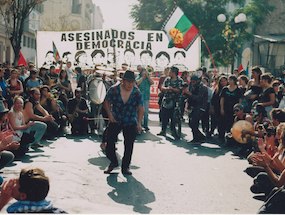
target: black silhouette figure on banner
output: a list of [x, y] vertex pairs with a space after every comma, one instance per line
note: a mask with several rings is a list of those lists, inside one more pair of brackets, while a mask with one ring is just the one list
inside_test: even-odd
[[71, 52], [67, 51], [68, 52], [64, 52], [62, 56], [62, 63], [65, 64], [68, 62], [70, 62], [72, 60], [71, 57]]
[[143, 50], [140, 54], [140, 59], [141, 63], [143, 66], [147, 66], [152, 64], [152, 60], [153, 54], [151, 51], [147, 50]]
[[105, 62], [105, 52], [104, 54], [103, 50], [99, 49], [94, 50], [91, 54], [91, 56], [93, 65], [103, 65]]
[[56, 60], [55, 60], [53, 51], [48, 51], [45, 56], [45, 63], [44, 61], [43, 67], [48, 68], [49, 70], [50, 66], [54, 65], [55, 67], [56, 65]]
[[133, 49], [126, 49], [124, 52], [124, 62], [126, 63], [131, 67], [133, 64], [134, 66], [135, 57], [135, 53]]
[[75, 55], [75, 61], [74, 65], [81, 67], [85, 67], [88, 66], [87, 59], [87, 55], [85, 51], [83, 50], [78, 51]]
[[180, 71], [185, 71], [189, 69], [185, 66], [186, 60], [186, 53], [183, 51], [179, 51], [181, 50], [177, 51], [174, 54], [174, 66], [176, 66], [179, 70]]
[[162, 51], [158, 53], [155, 58], [156, 67], [163, 69], [167, 67], [169, 65], [170, 61], [170, 55], [166, 52], [164, 51]]

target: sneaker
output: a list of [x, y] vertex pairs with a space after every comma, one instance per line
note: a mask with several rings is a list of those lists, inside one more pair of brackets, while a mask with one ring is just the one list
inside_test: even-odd
[[118, 164], [110, 164], [104, 172], [104, 174], [110, 174], [114, 169], [118, 167]]
[[156, 135], [160, 136], [166, 136], [166, 132], [162, 131]]
[[144, 127], [145, 131], [149, 131], [151, 129], [148, 127]]
[[40, 148], [45, 146], [39, 143], [35, 143], [33, 144], [32, 144], [31, 148], [35, 149], [33, 148]]
[[122, 174], [125, 175], [132, 175], [132, 172], [128, 169], [122, 169]]
[[106, 143], [104, 142], [105, 143], [101, 143], [100, 146], [101, 150], [104, 151], [106, 150]]
[[253, 184], [250, 188], [251, 192], [255, 194], [258, 194], [266, 192], [261, 188], [261, 186], [257, 184]]

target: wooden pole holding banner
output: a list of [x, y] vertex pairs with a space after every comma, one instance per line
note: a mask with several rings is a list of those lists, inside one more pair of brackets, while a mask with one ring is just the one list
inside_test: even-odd
[[214, 68], [217, 72], [218, 71], [215, 64], [212, 54], [204, 38], [202, 34], [199, 34], [201, 39], [205, 45], [205, 46], [207, 50], [211, 60]]
[[[113, 47], [113, 57], [114, 65], [112, 65], [116, 68], [117, 68], [117, 64], [116, 53], [116, 49], [114, 45]], [[114, 32], [112, 28], [111, 27], [112, 35], [112, 39], [114, 39], [114, 34], [113, 36]]]

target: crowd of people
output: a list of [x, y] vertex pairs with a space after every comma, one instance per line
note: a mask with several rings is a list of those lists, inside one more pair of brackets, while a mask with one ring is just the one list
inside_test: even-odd
[[[183, 74], [180, 78], [178, 75], [178, 70], [173, 67], [165, 71], [165, 74], [159, 82], [160, 96], [160, 117], [162, 129], [158, 135], [166, 135], [166, 131], [169, 119], [173, 119], [173, 115], [176, 101], [181, 105], [182, 109], [186, 106], [189, 114], [189, 125], [192, 130], [193, 140], [189, 143], [202, 143], [207, 138], [218, 137], [218, 142], [223, 144], [228, 147], [236, 148], [235, 155], [248, 159], [250, 165], [245, 171], [249, 176], [253, 177], [253, 184], [249, 189], [255, 194], [263, 194], [264, 203], [258, 213], [285, 213], [285, 208], [283, 202], [285, 199], [285, 191], [283, 187], [285, 183], [285, 111], [284, 107], [285, 93], [284, 82], [282, 78], [275, 77], [270, 73], [263, 72], [259, 67], [255, 66], [252, 69], [251, 79], [246, 75], [246, 71], [235, 72], [228, 76], [224, 74], [216, 74], [211, 71], [207, 72], [206, 68], [201, 68], [192, 73], [191, 77], [185, 78], [189, 74]], [[244, 141], [238, 143], [238, 138], [233, 136], [231, 131], [236, 122], [241, 120], [245, 121], [251, 125], [249, 130], [246, 126], [240, 128], [240, 136]], [[172, 123], [170, 123], [171, 135], [176, 138]]]
[[[150, 96], [150, 89], [154, 82], [149, 68], [137, 67], [137, 73], [128, 70], [128, 65], [122, 65], [122, 70], [109, 74], [93, 71], [88, 75], [78, 67], [73, 70], [67, 62], [66, 68], [60, 67], [59, 71], [52, 65], [49, 70], [43, 67], [37, 70], [33, 64], [12, 68], [7, 65], [0, 67], [0, 169], [8, 165], [16, 158], [20, 158], [31, 149], [42, 147], [42, 139], [53, 139], [65, 133], [67, 126], [71, 128], [71, 135], [86, 135], [99, 125], [90, 120], [98, 110], [105, 124], [101, 147], [110, 161], [110, 166], [103, 172], [108, 174], [119, 165], [115, 152], [118, 133], [123, 132], [125, 149], [122, 161], [122, 174], [132, 175], [129, 168], [131, 161], [134, 143], [136, 135], [150, 130], [148, 117]], [[250, 189], [254, 194], [264, 193], [266, 197], [260, 213], [271, 212], [285, 213], [282, 205], [278, 204], [273, 207], [272, 199], [279, 197], [285, 182], [285, 161], [284, 157], [285, 141], [285, 89], [283, 79], [274, 77], [269, 73], [265, 73], [257, 66], [252, 68], [250, 79], [244, 70], [240, 72], [236, 70], [230, 75], [220, 74], [216, 71], [208, 71], [203, 67], [191, 72], [184, 71], [180, 76], [178, 67], [173, 66], [165, 69], [158, 83], [161, 130], [157, 135], [165, 136], [169, 125], [173, 139], [180, 139], [175, 132], [173, 121], [174, 108], [178, 105], [181, 111], [181, 120], [188, 112], [189, 124], [194, 138], [190, 143], [201, 143], [208, 138], [218, 137], [218, 141], [228, 146], [238, 147], [237, 155], [248, 159], [250, 165], [245, 171], [253, 178], [253, 184]], [[93, 104], [88, 95], [88, 85], [90, 81], [97, 78], [103, 82], [107, 92], [103, 104]], [[252, 125], [253, 130], [242, 130], [241, 134], [246, 140], [246, 144], [238, 144], [230, 131], [235, 122], [245, 120]], [[72, 83], [76, 77], [76, 84]]]

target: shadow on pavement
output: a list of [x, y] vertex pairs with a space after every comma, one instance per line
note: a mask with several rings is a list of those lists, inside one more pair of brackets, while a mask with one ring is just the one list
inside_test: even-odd
[[228, 150], [223, 149], [217, 145], [205, 142], [203, 143], [196, 144], [188, 143], [183, 143], [186, 145], [185, 148], [190, 150], [186, 153], [191, 154], [193, 154], [197, 156], [206, 156], [214, 158], [225, 155], [227, 151]]
[[141, 182], [137, 181], [133, 176], [126, 176], [126, 181], [119, 182], [117, 178], [120, 178], [118, 174], [111, 174], [107, 177], [107, 181], [108, 185], [114, 188], [111, 192], [108, 193], [108, 196], [114, 201], [120, 204], [130, 205], [133, 206], [133, 211], [140, 213], [150, 213], [152, 209], [152, 208], [146, 206], [146, 204], [150, 203], [155, 201], [155, 197], [154, 193], [145, 187], [144, 186]]
[[136, 143], [145, 143], [147, 141], [161, 141], [159, 140], [163, 139], [158, 136], [150, 132], [143, 132], [142, 134], [138, 135], [137, 135], [136, 139]]
[[88, 162], [93, 165], [98, 166], [100, 170], [104, 170], [108, 167], [110, 162], [107, 157], [94, 157], [96, 158], [92, 158], [88, 159]]
[[21, 161], [23, 163], [31, 163], [35, 160], [32, 159], [39, 157], [48, 157], [48, 158], [51, 156], [42, 154], [32, 155], [27, 154], [31, 152], [28, 152], [28, 153], [23, 156], [24, 157], [16, 158], [15, 161]]
[[[98, 166], [100, 170], [104, 170], [109, 166], [110, 162], [108, 158], [106, 156], [102, 151], [98, 151], [98, 155], [99, 157], [92, 158], [88, 159], [88, 162], [93, 165]], [[121, 162], [121, 156], [117, 153], [116, 153], [118, 159], [119, 165]]]
[[166, 141], [170, 142], [174, 145], [178, 147], [181, 147], [189, 151], [186, 152], [191, 155], [193, 155], [191, 154], [198, 156], [206, 156], [214, 158], [225, 155], [229, 150], [227, 147], [225, 147], [214, 139], [215, 138], [211, 138], [201, 142], [202, 143], [191, 143], [184, 139], [182, 135], [182, 139], [176, 140], [171, 136], [167, 135], [165, 138]]

